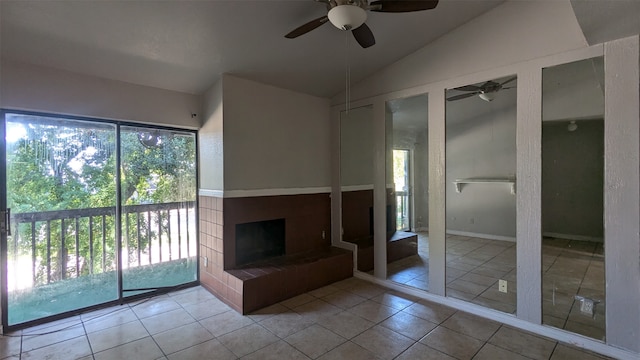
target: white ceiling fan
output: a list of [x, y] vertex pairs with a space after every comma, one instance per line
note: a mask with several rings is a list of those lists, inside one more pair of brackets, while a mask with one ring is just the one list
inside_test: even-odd
[[308, 22], [285, 35], [286, 38], [295, 38], [311, 31], [330, 21], [337, 28], [344, 31], [351, 31], [355, 39], [363, 48], [367, 48], [375, 44], [375, 38], [371, 30], [365, 23], [367, 16], [367, 11], [393, 13], [410, 12], [428, 10], [435, 8], [439, 1], [437, 0], [381, 0], [369, 2], [368, 0], [315, 0], [315, 1], [326, 5], [328, 13], [323, 16]]
[[514, 87], [505, 87], [503, 86], [515, 80], [518, 78], [514, 76], [500, 83], [492, 80], [486, 82], [480, 85], [468, 85], [455, 88], [451, 89], [454, 90], [468, 92], [463, 94], [452, 96], [446, 99], [448, 101], [454, 101], [463, 99], [477, 95], [483, 100], [489, 102], [495, 99], [496, 92], [513, 88]]

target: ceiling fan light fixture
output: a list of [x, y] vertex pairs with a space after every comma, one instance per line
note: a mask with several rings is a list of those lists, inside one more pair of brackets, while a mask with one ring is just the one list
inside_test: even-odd
[[486, 93], [487, 92], [483, 92], [478, 95], [482, 100], [489, 102], [493, 101], [495, 98], [495, 93], [490, 93], [492, 92]]
[[362, 25], [366, 21], [367, 15], [365, 10], [358, 6], [346, 4], [333, 7], [328, 13], [329, 21], [337, 28], [341, 30], [350, 30], [355, 29]]

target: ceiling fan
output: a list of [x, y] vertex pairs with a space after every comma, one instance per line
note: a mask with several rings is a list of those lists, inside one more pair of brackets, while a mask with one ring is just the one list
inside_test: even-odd
[[492, 80], [488, 81], [483, 84], [479, 86], [475, 85], [469, 85], [458, 87], [451, 90], [455, 90], [469, 92], [462, 94], [453, 96], [446, 99], [448, 101], [453, 101], [462, 99], [470, 97], [477, 95], [483, 100], [489, 102], [495, 99], [495, 95], [498, 91], [505, 90], [513, 88], [514, 87], [505, 87], [503, 86], [517, 79], [515, 76], [500, 83]]
[[375, 44], [375, 39], [373, 34], [369, 27], [364, 23], [367, 18], [367, 11], [396, 13], [429, 10], [434, 8], [438, 5], [438, 0], [381, 0], [369, 2], [368, 0], [316, 0], [314, 1], [326, 4], [328, 14], [310, 21], [288, 33], [285, 37], [292, 39], [307, 33], [330, 21], [339, 30], [351, 31], [355, 39], [363, 48], [367, 48]]

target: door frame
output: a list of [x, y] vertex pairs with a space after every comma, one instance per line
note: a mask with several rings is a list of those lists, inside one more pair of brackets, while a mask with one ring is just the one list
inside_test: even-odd
[[[2, 266], [0, 270], [0, 311], [1, 315], [0, 330], [1, 334], [57, 320], [94, 310], [164, 294], [168, 292], [199, 285], [200, 281], [200, 273], [199, 198], [197, 191], [200, 185], [199, 172], [199, 158], [198, 131], [193, 129], [97, 118], [60, 114], [34, 111], [16, 110], [8, 108], [0, 108], [0, 135], [4, 140], [6, 136], [6, 114], [30, 115], [115, 125], [116, 139], [116, 211], [115, 220], [117, 277], [118, 299], [82, 308], [68, 311], [13, 325], [8, 325], [8, 275], [7, 248], [8, 234], [0, 230], [0, 262]], [[123, 241], [121, 231], [122, 221], [121, 217], [120, 160], [120, 126], [128, 126], [142, 128], [190, 133], [194, 134], [195, 157], [196, 161], [195, 170], [195, 234], [196, 248], [195, 252], [196, 262], [196, 280], [169, 288], [159, 288], [155, 290], [130, 296], [123, 296], [122, 275], [123, 271], [122, 267], [121, 250]], [[7, 178], [6, 171], [0, 171], [0, 212], [3, 216], [7, 210]], [[0, 167], [6, 170], [6, 141], [0, 148]]]

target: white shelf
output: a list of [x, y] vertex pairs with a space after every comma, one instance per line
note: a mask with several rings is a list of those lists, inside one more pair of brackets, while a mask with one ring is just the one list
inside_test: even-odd
[[505, 177], [503, 178], [472, 178], [456, 179], [453, 183], [455, 186], [457, 193], [461, 193], [464, 185], [471, 184], [491, 184], [502, 183], [510, 185], [511, 194], [514, 195], [516, 194], [516, 182], [515, 178]]

